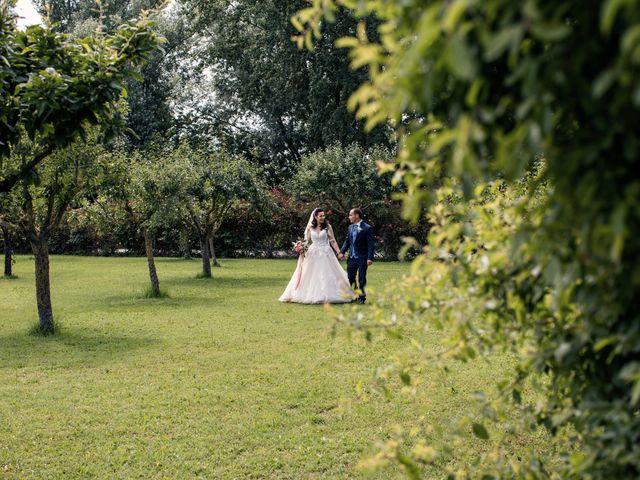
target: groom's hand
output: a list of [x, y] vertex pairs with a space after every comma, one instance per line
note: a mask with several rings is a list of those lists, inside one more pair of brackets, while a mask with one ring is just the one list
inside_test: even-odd
[[338, 255], [338, 259], [343, 260], [345, 259], [345, 255], [343, 253], [339, 253]]
[[374, 263], [373, 262], [372, 260], [367, 260], [367, 265], [370, 266]]

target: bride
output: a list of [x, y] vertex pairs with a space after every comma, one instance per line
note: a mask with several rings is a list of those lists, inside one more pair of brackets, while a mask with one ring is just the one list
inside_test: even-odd
[[342, 268], [336, 256], [340, 252], [331, 225], [326, 221], [324, 209], [316, 208], [311, 215], [305, 231], [305, 240], [312, 243], [306, 253], [301, 254], [296, 268], [286, 289], [278, 300], [282, 302], [291, 302], [308, 304], [329, 303], [347, 303], [353, 301], [354, 293], [349, 284], [347, 274]]

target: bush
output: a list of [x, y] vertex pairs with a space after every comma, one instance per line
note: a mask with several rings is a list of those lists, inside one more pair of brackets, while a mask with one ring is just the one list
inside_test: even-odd
[[[355, 38], [340, 39], [339, 44], [349, 48], [354, 67], [366, 66], [369, 80], [353, 94], [350, 104], [370, 128], [387, 120], [398, 126], [401, 147], [396, 160], [381, 168], [395, 172], [405, 183], [404, 210], [406, 218], [432, 223], [426, 255], [418, 256], [405, 295], [394, 298], [398, 310], [417, 313], [417, 322], [449, 325], [457, 334], [456, 353], [468, 361], [495, 348], [515, 348], [521, 360], [510, 381], [498, 385], [503, 405], [510, 402], [515, 413], [503, 419], [516, 430], [545, 426], [552, 435], [574, 427], [580, 443], [563, 439], [563, 454], [555, 460], [542, 451], [514, 459], [499, 450], [479, 461], [483, 468], [467, 464], [455, 478], [546, 478], [553, 472], [564, 478], [636, 478], [640, 476], [640, 263], [640, 209], [636, 208], [640, 182], [635, 172], [640, 145], [637, 127], [640, 123], [640, 9], [637, 3], [624, 1], [580, 2], [576, 0], [511, 2], [504, 0], [468, 1], [324, 1], [300, 12], [294, 22], [301, 31], [299, 45], [310, 44], [322, 18], [331, 19], [338, 4], [364, 17], [372, 14], [381, 22], [379, 42], [369, 42], [363, 23]], [[526, 381], [534, 382], [542, 401], [527, 403], [522, 390]], [[483, 439], [487, 429], [479, 423], [468, 431]], [[415, 474], [406, 455], [394, 458]], [[487, 418], [501, 418], [494, 407], [483, 412]], [[547, 163], [535, 162], [543, 152]], [[448, 288], [455, 296], [443, 296]]]

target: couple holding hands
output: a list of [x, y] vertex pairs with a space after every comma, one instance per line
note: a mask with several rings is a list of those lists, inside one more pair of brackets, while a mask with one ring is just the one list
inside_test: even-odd
[[[316, 208], [312, 212], [305, 230], [304, 240], [311, 245], [300, 254], [297, 266], [286, 289], [279, 299], [282, 302], [289, 302], [310, 304], [327, 303], [348, 303], [354, 301], [355, 289], [359, 292], [356, 302], [363, 304], [366, 300], [367, 268], [373, 263], [374, 251], [374, 240], [372, 227], [362, 220], [362, 211], [358, 208], [351, 209], [349, 213], [350, 226], [341, 249], [339, 249], [332, 227], [326, 220], [324, 209]], [[344, 271], [338, 260], [344, 260], [348, 253], [347, 272]]]

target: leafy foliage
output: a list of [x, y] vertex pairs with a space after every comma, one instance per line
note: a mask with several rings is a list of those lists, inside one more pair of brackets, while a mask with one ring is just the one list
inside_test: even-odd
[[184, 187], [189, 181], [189, 176], [182, 166], [167, 155], [163, 147], [154, 142], [143, 149], [137, 149], [129, 153], [122, 145], [118, 153], [117, 161], [126, 180], [123, 184], [124, 190], [116, 193], [125, 202], [125, 207], [130, 219], [144, 230], [152, 232], [156, 234], [169, 226], [174, 225], [181, 222], [183, 213], [180, 203]]
[[[48, 242], [52, 234], [56, 232], [70, 205], [95, 188], [95, 183], [99, 170], [104, 166], [104, 150], [94, 134], [85, 142], [77, 141], [64, 148], [53, 152], [48, 161], [35, 167], [30, 178], [21, 182], [21, 187], [3, 195], [0, 216], [4, 222], [11, 222], [29, 242], [35, 260], [36, 280], [36, 295], [40, 327], [43, 332], [55, 332], [55, 327], [51, 303]], [[20, 157], [32, 158], [35, 145], [24, 137], [21, 142], [15, 146], [11, 154], [11, 158]], [[21, 158], [14, 163], [25, 163], [25, 158]], [[17, 210], [16, 205], [21, 205]]]
[[122, 23], [137, 17], [145, 10], [149, 10], [158, 6], [160, 2], [156, 0], [115, 0], [92, 2], [85, 2], [81, 1], [69, 2], [57, 0], [33, 0], [34, 5], [41, 15], [46, 17], [56, 31], [69, 33], [85, 30], [94, 31], [96, 24], [95, 20], [101, 20], [105, 29], [114, 30]]
[[173, 117], [171, 113], [170, 104], [174, 91], [171, 77], [179, 62], [180, 56], [184, 55], [189, 45], [188, 39], [191, 34], [186, 17], [179, 15], [177, 8], [167, 7], [167, 2], [160, 0], [123, 0], [103, 2], [69, 2], [65, 0], [35, 0], [38, 11], [50, 21], [54, 30], [80, 37], [93, 34], [96, 30], [115, 32], [121, 23], [145, 15], [153, 16], [153, 28], [165, 41], [162, 49], [156, 49], [150, 56], [147, 63], [140, 69], [140, 79], [135, 80], [131, 79], [126, 82], [128, 110], [126, 121], [128, 139], [133, 145], [143, 144], [153, 139], [155, 135], [166, 135], [173, 125]]
[[182, 157], [188, 160], [188, 168], [190, 182], [186, 192], [186, 204], [189, 208], [200, 207], [207, 212], [204, 216], [205, 222], [211, 224], [213, 234], [218, 230], [230, 208], [240, 203], [245, 203], [254, 209], [267, 209], [269, 205], [269, 200], [266, 194], [266, 187], [260, 177], [260, 171], [253, 165], [242, 157], [230, 154], [222, 150], [212, 153], [198, 153], [183, 145], [173, 153], [178, 157]]
[[[10, 194], [20, 199], [21, 212], [15, 216], [16, 222], [29, 238], [34, 235], [47, 239], [58, 227], [68, 208], [85, 196], [93, 192], [100, 177], [100, 171], [106, 168], [106, 152], [93, 133], [86, 142], [79, 140], [68, 146], [53, 153], [48, 161], [38, 166], [31, 182], [22, 182], [22, 189], [18, 189]], [[20, 148], [14, 151], [14, 155], [30, 155], [33, 147], [26, 141]]]
[[[451, 340], [461, 358], [471, 359], [495, 348], [517, 347], [521, 361], [511, 381], [499, 387], [503, 406], [512, 402], [521, 413], [504, 421], [528, 430], [542, 423], [554, 434], [570, 426], [578, 433], [581, 449], [571, 456], [572, 442], [565, 441], [565, 463], [554, 468], [564, 477], [629, 478], [640, 475], [639, 431], [640, 365], [639, 289], [640, 213], [635, 201], [640, 184], [633, 170], [640, 148], [637, 126], [640, 121], [640, 10], [634, 2], [605, 1], [591, 2], [530, 0], [525, 2], [459, 0], [451, 2], [317, 0], [297, 14], [301, 46], [318, 36], [320, 18], [332, 18], [339, 5], [361, 16], [375, 15], [380, 22], [380, 41], [370, 41], [363, 26], [355, 37], [340, 40], [339, 44], [350, 49], [353, 68], [366, 66], [370, 78], [351, 96], [350, 105], [370, 128], [386, 120], [397, 127], [400, 138], [398, 174], [406, 186], [405, 211], [407, 218], [424, 220], [424, 207], [428, 207], [427, 218], [433, 225], [426, 254], [416, 261], [410, 287], [394, 301], [416, 313], [416, 321], [448, 325], [455, 333]], [[546, 478], [553, 463], [545, 454], [508, 462], [499, 451], [485, 459], [484, 469], [461, 470], [459, 477], [504, 476]], [[519, 407], [525, 381], [538, 381], [540, 375], [550, 375], [535, 387], [545, 398]], [[541, 152], [546, 159], [522, 185], [512, 183], [526, 175]], [[483, 199], [488, 190], [493, 192], [494, 205]], [[441, 298], [452, 285], [454, 296]], [[418, 351], [416, 361], [426, 355]]]
[[295, 175], [288, 184], [288, 189], [298, 197], [306, 201], [315, 201], [326, 208], [330, 208], [346, 216], [351, 208], [361, 208], [366, 212], [389, 199], [392, 189], [389, 175], [379, 177], [376, 167], [377, 162], [386, 163], [393, 159], [391, 152], [383, 147], [375, 147], [367, 151], [355, 143], [343, 148], [336, 144], [325, 149], [316, 151], [304, 156]]
[[177, 10], [168, 8], [155, 17], [154, 27], [157, 33], [165, 39], [162, 49], [157, 49], [140, 71], [142, 80], [138, 81], [129, 80], [127, 84], [129, 112], [127, 118], [127, 127], [132, 134], [127, 135], [129, 140], [133, 145], [143, 145], [151, 141], [158, 136], [166, 138], [171, 135], [175, 127], [176, 120], [172, 105], [177, 91], [184, 87], [174, 79], [175, 73], [190, 45], [189, 38], [192, 34], [186, 18], [178, 14]]
[[355, 32], [356, 20], [346, 14], [325, 30], [313, 53], [299, 52], [289, 39], [295, 30], [290, 21], [292, 14], [304, 5], [305, 1], [268, 0], [214, 1], [184, 0], [183, 4], [191, 16], [195, 14], [195, 29], [200, 33], [201, 47], [195, 56], [198, 66], [205, 71], [205, 98], [195, 97], [192, 109], [187, 110], [184, 128], [190, 138], [204, 133], [197, 128], [203, 116], [208, 127], [214, 126], [207, 139], [211, 142], [211, 134], [230, 151], [239, 151], [264, 163], [272, 185], [276, 185], [281, 178], [290, 176], [304, 153], [326, 147], [336, 142], [346, 145], [353, 142], [365, 146], [388, 142], [388, 130], [384, 125], [367, 135], [363, 130], [363, 123], [354, 121], [347, 109], [347, 98], [366, 77], [363, 73], [349, 71], [347, 54], [333, 47], [335, 39]]
[[[125, 80], [136, 75], [135, 68], [146, 61], [159, 43], [159, 37], [151, 31], [151, 22], [145, 19], [123, 25], [111, 35], [71, 39], [68, 35], [56, 33], [45, 27], [33, 26], [24, 31], [17, 31], [14, 19], [7, 4], [3, 2], [0, 6], [0, 36], [1, 40], [0, 97], [2, 107], [0, 117], [0, 191], [6, 192], [55, 149], [70, 144], [79, 134], [85, 136], [89, 125], [100, 125], [104, 136], [109, 137], [124, 126], [124, 118], [116, 103], [123, 93]], [[23, 130], [39, 147], [30, 158], [17, 165], [6, 159], [12, 149], [20, 140]]]
[[228, 154], [224, 151], [205, 153], [195, 151], [185, 143], [167, 154], [178, 167], [186, 180], [180, 193], [180, 207], [184, 213], [184, 223], [197, 233], [203, 258], [203, 277], [210, 277], [209, 254], [209, 243], [233, 209], [242, 204], [248, 205], [254, 211], [269, 209], [269, 198], [266, 193], [266, 186], [260, 177], [258, 169], [244, 158]]

